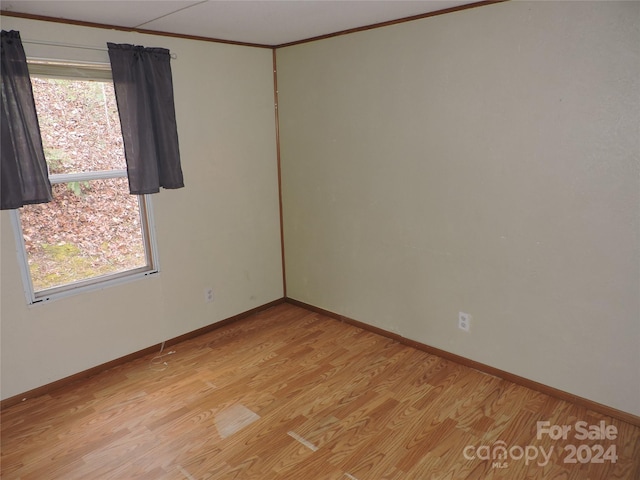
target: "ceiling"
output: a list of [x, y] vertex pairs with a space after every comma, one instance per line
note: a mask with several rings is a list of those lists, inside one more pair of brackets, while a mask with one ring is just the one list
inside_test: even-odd
[[351, 29], [469, 4], [475, 1], [443, 0], [252, 0], [138, 0], [130, 1], [110, 0], [61, 1], [55, 0], [1, 0], [2, 11], [67, 19], [71, 20], [203, 37], [245, 43], [276, 46]]

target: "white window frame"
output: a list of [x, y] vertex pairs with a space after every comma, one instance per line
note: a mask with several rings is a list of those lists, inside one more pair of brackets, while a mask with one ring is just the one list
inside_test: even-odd
[[[22, 228], [19, 209], [11, 210], [11, 219], [15, 236], [18, 257], [27, 303], [32, 305], [85, 292], [93, 291], [143, 278], [159, 272], [159, 262], [151, 195], [137, 195], [138, 200], [141, 230], [147, 264], [144, 266], [115, 273], [96, 276], [83, 280], [37, 291], [34, 290]], [[38, 76], [83, 80], [91, 79], [102, 81], [111, 80], [111, 72], [109, 64], [74, 64], [46, 61], [33, 61], [30, 65], [30, 72]], [[94, 171], [78, 173], [49, 175], [50, 184], [55, 184], [127, 177], [127, 170]]]

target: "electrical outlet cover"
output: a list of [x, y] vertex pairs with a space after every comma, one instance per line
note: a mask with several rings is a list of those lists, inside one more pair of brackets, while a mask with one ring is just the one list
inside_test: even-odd
[[459, 312], [458, 325], [458, 327], [462, 330], [466, 332], [470, 332], [471, 317], [472, 316], [468, 314], [463, 312]]
[[206, 288], [204, 291], [205, 298], [205, 302], [208, 303], [213, 301], [214, 297], [213, 293], [213, 289], [209, 288]]

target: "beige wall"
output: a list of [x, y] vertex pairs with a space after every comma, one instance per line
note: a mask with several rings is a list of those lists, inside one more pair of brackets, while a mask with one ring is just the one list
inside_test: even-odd
[[[10, 216], [6, 211], [1, 214], [1, 356], [2, 398], [7, 398], [261, 305], [282, 297], [282, 287], [273, 94], [272, 54], [271, 50], [226, 45], [55, 24], [3, 17], [2, 28], [19, 30], [23, 39], [106, 47], [106, 41], [167, 47], [179, 57], [172, 62], [179, 138], [186, 188], [158, 193], [153, 198], [161, 271], [157, 276], [40, 305], [27, 306], [20, 277]], [[108, 61], [107, 52], [38, 46], [25, 43], [26, 54], [56, 58]], [[215, 302], [204, 303], [204, 289], [209, 286], [214, 288]]]
[[[640, 414], [640, 229], [639, 220], [640, 4], [633, 2], [510, 2], [278, 50], [278, 58], [288, 292], [291, 297], [634, 414]], [[162, 272], [156, 277], [31, 307], [25, 303], [8, 213], [1, 213], [1, 398], [7, 398], [282, 297], [280, 261], [271, 59], [269, 50], [69, 26], [2, 17], [2, 29], [19, 29], [24, 39], [91, 45], [114, 41], [168, 47], [179, 56], [172, 62], [180, 141], [186, 188], [153, 196]], [[26, 45], [27, 53], [37, 56], [106, 61], [106, 52]], [[472, 334], [456, 329], [459, 310], [473, 314]], [[216, 302], [204, 304], [203, 288], [213, 286]]]
[[[636, 2], [508, 2], [278, 50], [278, 71], [288, 294], [293, 298], [633, 414], [640, 415], [640, 265], [639, 246], [640, 4]], [[457, 329], [458, 310], [474, 315], [470, 335]]]

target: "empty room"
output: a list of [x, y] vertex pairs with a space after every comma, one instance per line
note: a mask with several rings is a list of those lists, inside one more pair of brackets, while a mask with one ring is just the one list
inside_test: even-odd
[[2, 212], [0, 218], [0, 320], [1, 478], [6, 479], [231, 479], [474, 480], [489, 479], [636, 480], [640, 478], [640, 1], [214, 1], [2, 1]]

